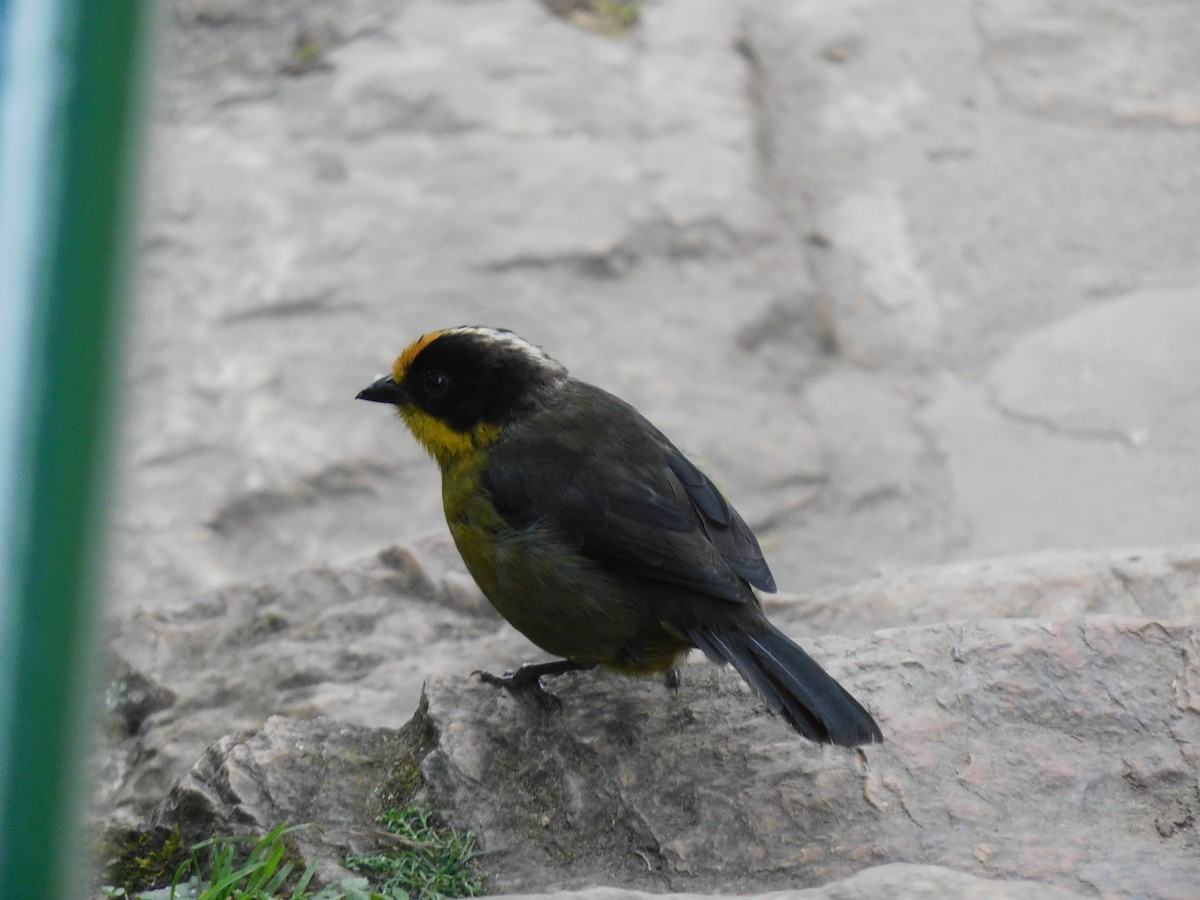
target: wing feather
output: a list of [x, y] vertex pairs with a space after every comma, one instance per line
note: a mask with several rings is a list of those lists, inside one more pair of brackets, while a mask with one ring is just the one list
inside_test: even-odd
[[511, 428], [489, 451], [484, 481], [500, 514], [515, 528], [551, 519], [580, 550], [610, 567], [640, 577], [680, 585], [712, 597], [742, 603], [753, 597], [746, 583], [772, 592], [776, 585], [752, 531], [714, 484], [630, 405], [595, 387], [574, 381], [571, 402], [551, 410], [554, 428], [546, 418]]

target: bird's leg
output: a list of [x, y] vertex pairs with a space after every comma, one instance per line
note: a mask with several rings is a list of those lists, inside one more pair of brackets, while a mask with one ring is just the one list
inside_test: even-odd
[[530, 693], [544, 709], [561, 709], [561, 701], [541, 684], [541, 676], [557, 675], [572, 671], [590, 670], [595, 667], [595, 663], [583, 664], [566, 659], [536, 663], [524, 663], [515, 670], [509, 671], [500, 676], [487, 671], [477, 670], [474, 674], [478, 675], [482, 682], [504, 688], [514, 693], [521, 691]]
[[678, 689], [681, 684], [681, 674], [679, 668], [672, 668], [663, 674], [663, 684], [669, 689], [673, 691]]

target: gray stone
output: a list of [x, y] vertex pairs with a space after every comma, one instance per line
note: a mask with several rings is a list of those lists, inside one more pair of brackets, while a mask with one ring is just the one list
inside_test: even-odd
[[[979, 5], [978, 22], [993, 56], [988, 63], [1006, 100], [1032, 114], [1059, 121], [1104, 126], [1124, 123], [1160, 127], [1200, 127], [1200, 90], [1196, 89], [1200, 68], [1191, 43], [1198, 26], [1192, 10], [1163, 0], [1105, 9], [1066, 6], [1029, 0], [1015, 3], [990, 0]], [[1144, 52], [1147, 44], [1156, 47], [1153, 54]]]
[[[951, 897], [967, 900], [1018, 900], [1022, 898], [1053, 900], [1068, 900], [1086, 895], [1042, 883], [990, 880], [940, 867], [896, 863], [864, 869], [849, 877], [814, 888], [776, 891], [751, 896], [761, 900], [877, 900], [883, 896], [892, 900], [940, 900]], [[666, 895], [610, 888], [594, 888], [553, 894], [528, 894], [512, 895], [514, 900], [631, 900], [646, 900], [666, 896], [679, 900], [702, 900], [713, 895], [678, 893]]]
[[[1064, 550], [1082, 550], [1105, 546], [1166, 546], [1200, 533], [1200, 516], [1191, 499], [1200, 488], [1200, 473], [1193, 468], [1191, 453], [1135, 447], [1120, 437], [1075, 434], [1048, 426], [1042, 421], [1010, 415], [976, 387], [958, 381], [949, 387], [920, 414], [946, 461], [961, 527], [973, 556], [995, 556], [1029, 552], [1049, 546]], [[1096, 511], [1102, 505], [1117, 512], [1102, 516]]]
[[305, 825], [289, 835], [307, 862], [317, 863], [316, 878], [333, 884], [352, 874], [342, 866], [346, 853], [361, 853], [388, 846], [387, 831], [374, 823], [381, 812], [395, 805], [407, 786], [407, 769], [420, 747], [421, 735], [414, 730], [369, 729], [322, 719], [295, 721], [272, 716], [259, 730], [227, 736], [211, 746], [165, 797], [149, 819], [150, 826], [178, 827], [187, 841], [196, 842], [215, 835], [264, 834], [282, 823]]
[[[1161, 461], [1200, 449], [1200, 366], [1196, 366], [1196, 348], [1200, 343], [1200, 304], [1195, 290], [1144, 290], [1095, 306], [1034, 333], [1014, 345], [988, 375], [997, 405], [1013, 419], [1086, 441], [1113, 442]], [[1174, 473], [1186, 477], [1187, 469], [1177, 464]]]
[[[624, 395], [702, 462], [761, 529], [782, 588], [803, 591], [911, 566], [1043, 549], [1168, 544], [1194, 537], [1195, 434], [1186, 426], [1187, 357], [1162, 353], [1162, 336], [1185, 335], [1196, 276], [1195, 89], [1190, 56], [1200, 24], [1168, 2], [1103, 14], [1056, 4], [911, 5], [880, 0], [844, 7], [789, 0], [649, 4], [632, 34], [620, 41], [577, 28], [526, 0], [482, 4], [179, 0], [163, 24], [127, 380], [112, 607], [118, 614], [280, 571], [341, 562], [397, 540], [408, 546], [443, 527], [433, 469], [390, 417], [349, 399], [418, 332], [470, 320], [510, 326], [544, 344], [578, 374]], [[1067, 344], [1071, 361], [1101, 365], [1103, 392], [1053, 362]], [[1149, 440], [1145, 447], [1096, 442], [1097, 428]]]
[[[95, 755], [96, 800], [113, 821], [131, 822], [148, 812], [209, 744], [232, 732], [256, 727], [271, 714], [293, 717], [331, 716], [352, 725], [399, 727], [409, 720], [429, 676], [464, 676], [476, 669], [502, 670], [545, 656], [497, 616], [475, 587], [441, 573], [440, 543], [415, 552], [393, 547], [351, 566], [303, 571], [271, 581], [229, 586], [153, 612], [142, 612], [110, 643], [111, 651], [161, 700], [146, 707], [137, 730], [130, 732], [122, 715]], [[879, 627], [1014, 617], [1058, 619], [1112, 613], [1171, 622], [1195, 622], [1200, 604], [1200, 547], [1104, 554], [1051, 554], [914, 571], [808, 595], [778, 595], [766, 599], [768, 615], [806, 647], [813, 633], [867, 637]]]
[[886, 743], [850, 751], [807, 744], [766, 712], [732, 672], [686, 666], [682, 687], [672, 694], [658, 682], [590, 672], [557, 679], [561, 713], [464, 678], [430, 680], [416, 718], [401, 732], [347, 726], [323, 719], [304, 724], [273, 717], [257, 732], [220, 741], [171, 793], [154, 818], [155, 823], [266, 829], [279, 821], [315, 821], [328, 829], [304, 835], [306, 854], [337, 865], [351, 832], [382, 806], [413, 796], [455, 827], [472, 829], [479, 837], [490, 890], [504, 893], [602, 884], [655, 891], [758, 892], [823, 884], [887, 862], [918, 861], [990, 878], [1028, 880], [1101, 895], [1183, 896], [1200, 880], [1196, 746], [1200, 741], [1200, 632], [1130, 617], [1096, 617], [1061, 621], [988, 621], [879, 632], [868, 640], [819, 639], [811, 649], [878, 716]]
[[344, 568], [301, 571], [275, 581], [233, 585], [154, 611], [141, 611], [110, 645], [112, 652], [179, 699], [147, 716], [137, 733], [108, 733], [99, 764], [97, 794], [111, 820], [134, 821], [156, 803], [207, 746], [230, 733], [259, 726], [272, 713], [304, 718], [325, 714], [336, 715], [347, 722], [399, 727], [410, 718], [418, 702], [422, 681], [432, 673], [463, 674], [479, 667], [533, 652], [533, 648], [500, 620], [479, 594], [434, 579], [412, 553], [391, 547], [375, 558]]
[[1169, 549], [1151, 548], [1100, 553], [1046, 553], [909, 570], [855, 584], [847, 588], [831, 587], [806, 595], [779, 594], [766, 600], [765, 606], [771, 618], [795, 636], [810, 633], [866, 637], [879, 628], [967, 620], [1001, 618], [1062, 619], [1101, 614], [1115, 614], [1183, 624], [1200, 620], [1200, 547], [1193, 545]]

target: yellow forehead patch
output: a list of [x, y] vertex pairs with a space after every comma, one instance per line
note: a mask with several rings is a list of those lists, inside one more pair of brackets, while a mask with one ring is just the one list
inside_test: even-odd
[[393, 378], [398, 384], [402, 383], [406, 372], [413, 361], [427, 346], [446, 333], [444, 329], [424, 334], [406, 348], [393, 364]]

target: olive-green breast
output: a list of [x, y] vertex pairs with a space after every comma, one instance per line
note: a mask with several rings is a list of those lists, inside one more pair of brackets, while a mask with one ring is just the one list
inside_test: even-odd
[[525, 636], [548, 653], [583, 663], [597, 663], [630, 673], [657, 672], [672, 668], [688, 648], [686, 640], [646, 615], [654, 606], [639, 588], [647, 587], [605, 570], [573, 547], [554, 523], [546, 519], [514, 529], [498, 513], [480, 484], [483, 459], [443, 471], [443, 499], [450, 532], [469, 572], [497, 611]]

